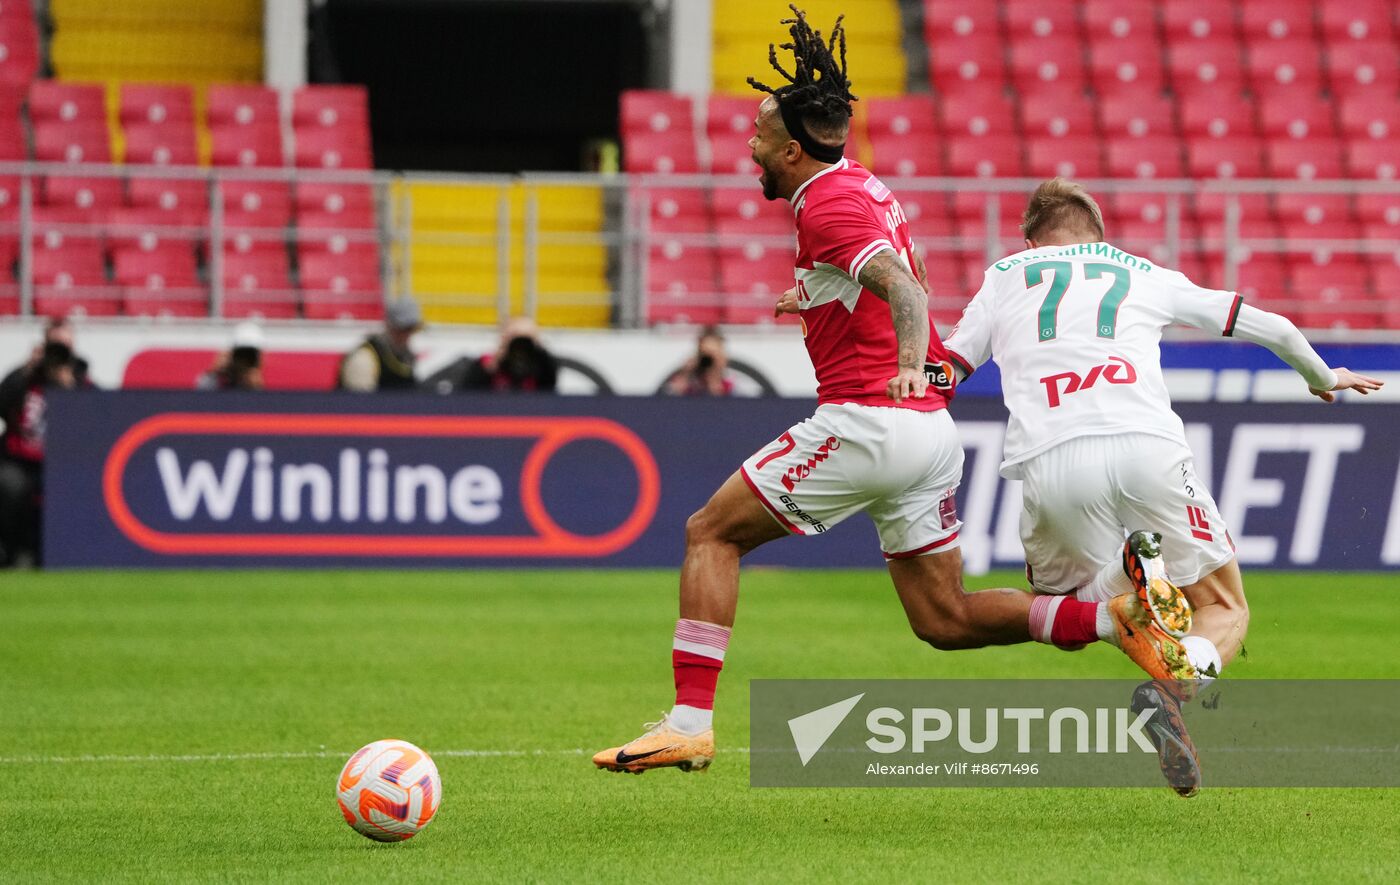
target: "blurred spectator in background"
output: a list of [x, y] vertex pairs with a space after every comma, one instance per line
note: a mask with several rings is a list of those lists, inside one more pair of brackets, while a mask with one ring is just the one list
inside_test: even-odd
[[734, 382], [729, 376], [727, 355], [724, 338], [716, 327], [708, 326], [701, 330], [697, 339], [696, 353], [669, 377], [663, 385], [664, 393], [677, 396], [730, 396], [734, 389]]
[[265, 337], [261, 329], [256, 323], [244, 322], [235, 327], [231, 349], [219, 356], [212, 367], [197, 379], [197, 388], [203, 390], [264, 390], [262, 370], [262, 356], [265, 345]]
[[86, 378], [86, 363], [75, 356], [73, 348], [73, 330], [66, 320], [54, 320], [46, 329], [44, 340], [29, 361], [14, 370], [0, 382], [0, 414], [5, 424], [0, 440], [0, 564], [10, 566], [38, 564], [41, 560], [40, 508], [42, 500], [42, 472], [47, 421], [47, 391], [57, 388], [70, 389], [88, 385]]
[[469, 363], [458, 389], [467, 390], [501, 390], [508, 391], [555, 392], [557, 384], [558, 363], [555, 357], [539, 342], [537, 325], [526, 317], [515, 317], [508, 321], [502, 329], [498, 350]]
[[341, 361], [337, 389], [365, 392], [392, 390], [412, 390], [418, 386], [415, 374], [416, 358], [410, 348], [411, 339], [423, 326], [421, 311], [416, 303], [410, 299], [399, 299], [389, 304], [385, 313], [385, 330], [369, 337]]

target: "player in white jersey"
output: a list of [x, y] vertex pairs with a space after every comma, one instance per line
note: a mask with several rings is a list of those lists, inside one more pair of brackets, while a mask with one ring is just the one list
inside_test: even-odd
[[1231, 540], [1205, 483], [1196, 475], [1180, 418], [1173, 411], [1161, 368], [1159, 342], [1166, 325], [1182, 324], [1264, 345], [1299, 372], [1314, 395], [1331, 402], [1335, 391], [1352, 389], [1364, 395], [1382, 383], [1342, 368], [1330, 369], [1288, 319], [1245, 305], [1237, 293], [1200, 288], [1183, 275], [1105, 243], [1102, 216], [1091, 196], [1076, 184], [1057, 178], [1043, 183], [1032, 196], [1022, 224], [1027, 249], [993, 264], [945, 346], [963, 378], [990, 358], [999, 364], [1009, 420], [1001, 475], [1025, 481], [1021, 530], [1030, 581], [1037, 592], [1095, 600], [1119, 593], [1127, 580], [1116, 564], [1126, 532], [1143, 529], [1159, 533], [1167, 571], [1193, 604], [1193, 627], [1182, 643], [1200, 676], [1213, 676], [1239, 652], [1248, 624], [1248, 610]]

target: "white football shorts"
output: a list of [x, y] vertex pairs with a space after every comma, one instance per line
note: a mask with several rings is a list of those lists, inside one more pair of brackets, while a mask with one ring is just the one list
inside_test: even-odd
[[961, 479], [964, 457], [953, 420], [945, 408], [931, 412], [850, 404], [824, 404], [808, 419], [796, 425], [747, 459], [740, 468], [742, 477], [779, 523], [796, 535], [821, 534], [856, 512], [866, 511], [875, 523], [886, 559], [907, 558], [956, 548], [959, 526], [954, 495]]
[[1184, 443], [1148, 434], [1135, 433], [1072, 438], [1023, 463], [1023, 507], [1020, 530], [1031, 584], [1039, 592], [1064, 594], [1087, 584], [1108, 560], [1120, 561], [1126, 533], [1138, 530], [1158, 532], [1163, 536], [1162, 551], [1169, 577], [1179, 585], [1191, 584], [1232, 560], [1235, 549], [1213, 498], [1196, 475], [1191, 453]]

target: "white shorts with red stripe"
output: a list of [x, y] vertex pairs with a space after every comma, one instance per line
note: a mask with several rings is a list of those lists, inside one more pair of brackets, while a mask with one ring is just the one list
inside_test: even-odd
[[1196, 475], [1190, 450], [1182, 442], [1148, 434], [1135, 433], [1072, 438], [1023, 463], [1023, 504], [1021, 532], [1029, 576], [1036, 591], [1063, 595], [1088, 583], [1106, 562], [1120, 560], [1126, 533], [1139, 530], [1162, 533], [1162, 554], [1171, 580], [1180, 585], [1193, 583], [1234, 558], [1233, 544], [1210, 492]]
[[821, 534], [856, 512], [866, 511], [875, 523], [886, 558], [905, 558], [956, 548], [959, 526], [954, 495], [962, 477], [963, 455], [954, 423], [946, 410], [922, 412], [901, 408], [825, 403], [815, 413], [751, 456], [740, 468], [741, 475], [777, 521], [794, 534]]

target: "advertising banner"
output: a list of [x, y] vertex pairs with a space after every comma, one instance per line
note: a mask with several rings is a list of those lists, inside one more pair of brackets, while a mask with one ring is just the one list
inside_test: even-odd
[[[54, 567], [247, 567], [678, 566], [683, 552], [685, 521], [747, 457], [811, 414], [813, 401], [786, 398], [728, 399], [382, 396], [94, 391], [54, 395], [50, 404], [45, 502], [46, 561]], [[1374, 569], [1400, 566], [1400, 408], [1277, 404], [1180, 405], [1200, 476], [1209, 478], [1243, 564], [1285, 568]], [[1019, 485], [998, 477], [1006, 410], [995, 398], [959, 397], [953, 409], [968, 458], [957, 502], [968, 571], [1020, 566]], [[767, 544], [745, 562], [798, 567], [881, 567], [883, 560], [871, 522], [858, 516], [821, 534]]]

